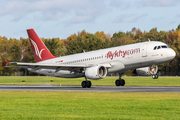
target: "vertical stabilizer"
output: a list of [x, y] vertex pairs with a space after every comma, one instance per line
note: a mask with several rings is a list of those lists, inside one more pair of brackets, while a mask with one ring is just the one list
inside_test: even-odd
[[42, 41], [38, 36], [34, 30], [35, 29], [28, 29], [27, 31], [29, 38], [29, 42], [30, 40], [32, 50], [34, 55], [35, 62], [39, 62], [50, 59], [55, 58], [55, 56], [53, 56]]

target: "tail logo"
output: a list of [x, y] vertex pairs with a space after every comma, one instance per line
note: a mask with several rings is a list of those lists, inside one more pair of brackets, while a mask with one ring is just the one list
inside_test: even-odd
[[34, 47], [36, 55], [41, 59], [42, 59], [41, 55], [43, 50], [44, 50], [46, 49], [41, 49], [40, 52], [37, 45], [30, 37], [30, 40], [32, 44]]

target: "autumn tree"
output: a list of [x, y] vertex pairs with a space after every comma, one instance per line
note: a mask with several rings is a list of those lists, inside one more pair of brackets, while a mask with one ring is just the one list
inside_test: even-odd
[[180, 30], [180, 24], [179, 24], [176, 30]]
[[[151, 41], [161, 41], [167, 44], [173, 49], [176, 51], [177, 56], [171, 61], [170, 62], [159, 65], [159, 71], [174, 72], [180, 72], [180, 39], [180, 24], [179, 24], [176, 30], [162, 31], [158, 31], [157, 28], [153, 28], [148, 32], [144, 31], [143, 33], [140, 29], [133, 28], [132, 31], [122, 32], [121, 31], [113, 34], [112, 36], [109, 34], [106, 35], [103, 31], [99, 32], [98, 30], [95, 34], [89, 33], [84, 30], [75, 34], [70, 35], [67, 39], [52, 38], [46, 39], [47, 38], [42, 38], [42, 40], [53, 55], [58, 57], [77, 53], [80, 53], [84, 51], [91, 51], [99, 49], [107, 48], [111, 47], [118, 46], [147, 41], [148, 41], [149, 38]], [[29, 62], [34, 63], [34, 57], [30, 44], [29, 39], [25, 38], [20, 38], [20, 40], [13, 38], [9, 38], [9, 39], [4, 36], [0, 36], [0, 74], [3, 72], [19, 71], [22, 69], [4, 69], [5, 61], [4, 63], [5, 60], [10, 61], [14, 61]]]
[[54, 38], [51, 39], [53, 40], [49, 39], [45, 39], [45, 43], [44, 43], [52, 54], [55, 55], [56, 51], [56, 49], [61, 45], [59, 45], [57, 40]]
[[106, 39], [109, 39], [107, 35], [102, 31], [101, 32], [97, 31], [95, 34], [96, 36], [100, 38], [104, 43]]
[[114, 33], [111, 40], [112, 44], [112, 46], [118, 46], [125, 45], [133, 43], [132, 41], [133, 39], [131, 36], [127, 35], [123, 32], [117, 32], [119, 33]]
[[178, 33], [177, 31], [170, 30], [170, 31], [166, 33], [165, 39], [164, 42], [170, 46], [172, 45], [174, 41], [178, 40], [178, 36], [179, 38]]

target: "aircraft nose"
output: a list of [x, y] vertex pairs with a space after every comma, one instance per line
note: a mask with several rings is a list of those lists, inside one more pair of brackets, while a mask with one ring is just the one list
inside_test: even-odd
[[169, 49], [168, 51], [167, 49], [167, 57], [171, 58], [169, 59], [174, 59], [175, 55], [176, 57], [176, 53], [173, 49]]

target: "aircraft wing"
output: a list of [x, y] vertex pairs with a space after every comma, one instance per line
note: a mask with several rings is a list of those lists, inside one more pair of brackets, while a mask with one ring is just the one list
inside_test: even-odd
[[[15, 62], [11, 62], [8, 64], [12, 64], [17, 66], [7, 66], [5, 67], [20, 68], [32, 68], [33, 70], [46, 69], [53, 69], [57, 71], [62, 70], [76, 71], [80, 71], [81, 68], [86, 68], [94, 66], [96, 66], [96, 64], [81, 64], [77, 65], [76, 63], [76, 65], [70, 64], [72, 65], [60, 64], [55, 64], [39, 63], [31, 63]], [[108, 63], [101, 63], [103, 64], [99, 64], [97, 65], [101, 65], [107, 68], [113, 67]]]
[[3, 66], [6, 68], [21, 68], [25, 69], [29, 67], [27, 66]]

